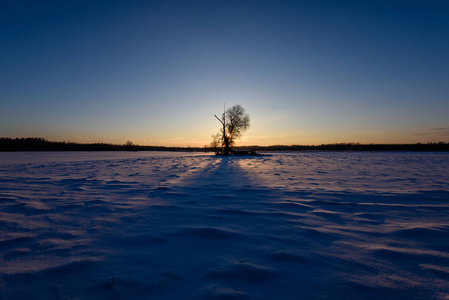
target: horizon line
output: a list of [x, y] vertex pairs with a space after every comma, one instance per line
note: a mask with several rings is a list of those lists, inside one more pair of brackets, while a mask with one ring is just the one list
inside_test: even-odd
[[[19, 137], [12, 138], [8, 137], [0, 137], [0, 140], [12, 140], [10, 141], [19, 140], [38, 140], [44, 143], [62, 144], [85, 145], [104, 145], [124, 147], [140, 147], [163, 148], [198, 149], [209, 149], [214, 148], [209, 145], [199, 146], [179, 146], [149, 145], [145, 145], [135, 144], [130, 140], [124, 143], [98, 142], [90, 142], [60, 141], [49, 140], [45, 138], [41, 137], [25, 137], [27, 138]], [[386, 146], [427, 145], [442, 145], [449, 144], [449, 141], [436, 141], [432, 142], [421, 142], [399, 143], [371, 143], [349, 142], [324, 143], [316, 144], [289, 144], [253, 145], [237, 145], [233, 148], [256, 147], [265, 148], [276, 147], [308, 147], [331, 146]]]

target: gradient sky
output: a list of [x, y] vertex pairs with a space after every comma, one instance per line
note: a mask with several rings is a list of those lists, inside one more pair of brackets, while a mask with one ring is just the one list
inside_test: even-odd
[[40, 137], [60, 141], [125, 143], [128, 139], [140, 145], [203, 146], [210, 143], [211, 135], [219, 131], [220, 125], [213, 115], [222, 113], [224, 105], [241, 104], [251, 116], [251, 126], [239, 145], [310, 144], [345, 142], [376, 143], [396, 143], [449, 141], [449, 1], [380, 0], [328, 1], [164, 1], [0, 0], [0, 137]]

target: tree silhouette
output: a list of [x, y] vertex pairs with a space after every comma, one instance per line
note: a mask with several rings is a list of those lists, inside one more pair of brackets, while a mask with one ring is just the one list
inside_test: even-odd
[[220, 132], [213, 136], [213, 140], [210, 146], [215, 149], [216, 154], [227, 155], [231, 154], [231, 148], [234, 144], [237, 139], [241, 138], [243, 132], [249, 128], [250, 124], [250, 119], [248, 114], [246, 114], [245, 110], [241, 105], [236, 105], [230, 108], [225, 109], [220, 119], [215, 114], [215, 116], [222, 125]]

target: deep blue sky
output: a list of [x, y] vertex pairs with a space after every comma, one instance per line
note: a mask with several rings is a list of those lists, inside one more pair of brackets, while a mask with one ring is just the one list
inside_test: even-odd
[[449, 141], [449, 1], [318, 1], [68, 1], [42, 1], [0, 0], [0, 136], [15, 137], [39, 136], [54, 140], [125, 143], [128, 139], [139, 144], [193, 146], [209, 144], [211, 134], [218, 131], [220, 125], [213, 115], [222, 113], [224, 105], [242, 104], [251, 116], [251, 127], [240, 144], [313, 144], [343, 142], [410, 142]]

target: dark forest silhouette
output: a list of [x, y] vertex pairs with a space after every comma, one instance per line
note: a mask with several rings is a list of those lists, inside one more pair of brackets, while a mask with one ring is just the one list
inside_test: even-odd
[[[201, 147], [175, 147], [153, 146], [145, 146], [135, 145], [131, 143], [121, 144], [93, 143], [87, 144], [71, 142], [53, 142], [39, 137], [34, 138], [0, 138], [0, 151], [201, 151], [205, 152], [214, 151], [215, 149], [209, 146]], [[395, 144], [370, 144], [348, 143], [313, 145], [290, 145], [254, 146], [234, 147], [234, 149], [248, 149], [258, 151], [309, 151], [313, 150], [324, 151], [442, 151], [449, 152], [449, 143], [445, 142], [440, 142], [436, 143]]]

